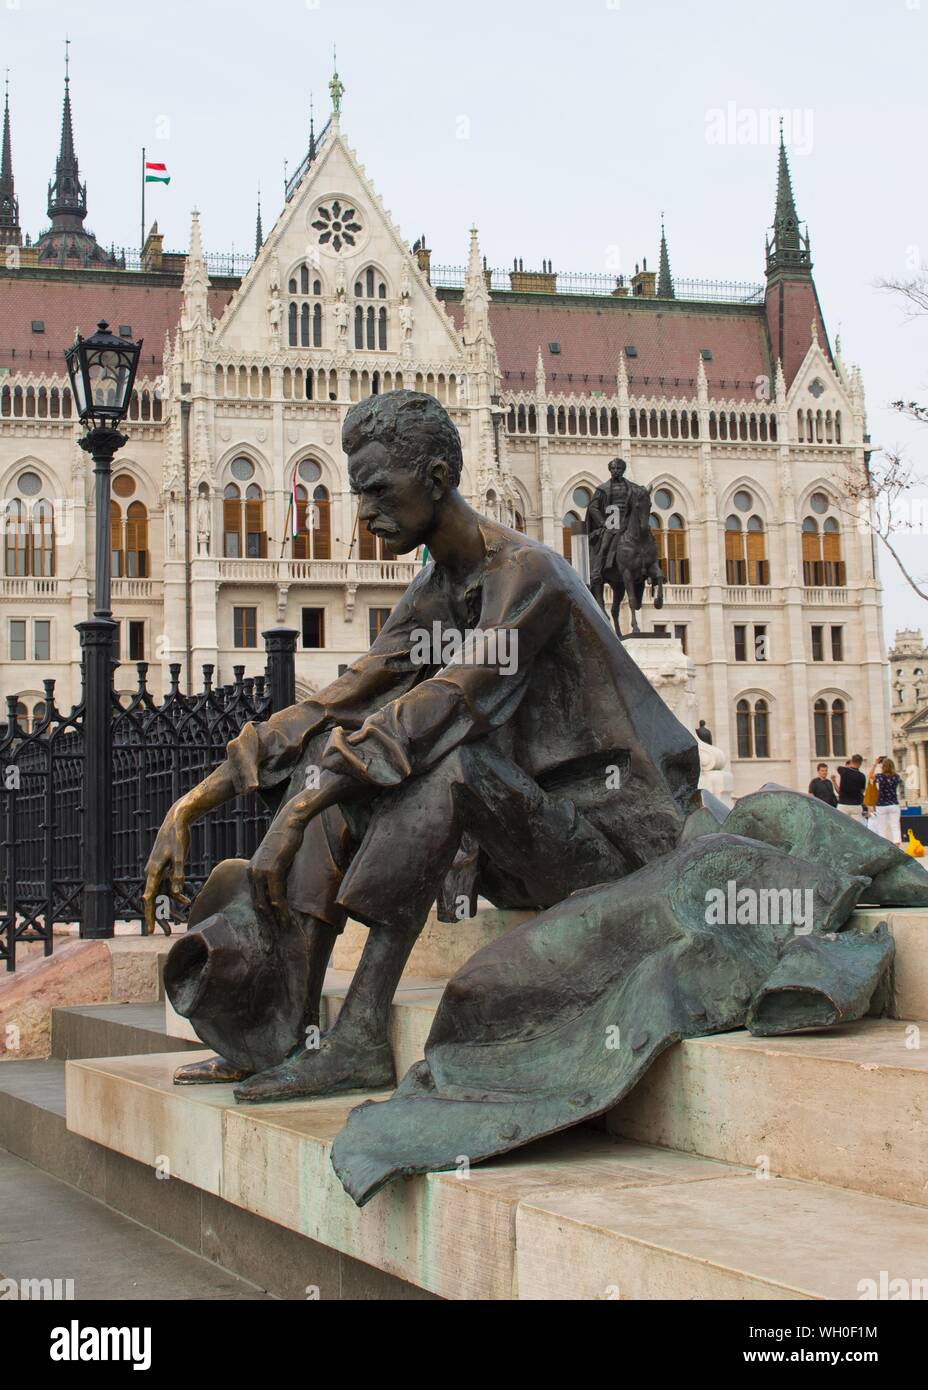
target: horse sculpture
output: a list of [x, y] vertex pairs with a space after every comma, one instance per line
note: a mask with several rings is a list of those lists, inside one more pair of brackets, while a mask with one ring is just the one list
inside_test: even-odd
[[608, 524], [598, 528], [588, 512], [588, 532], [591, 550], [596, 549], [598, 562], [594, 561], [590, 589], [600, 608], [605, 612], [604, 586], [607, 582], [612, 588], [612, 619], [617, 636], [621, 639], [620, 611], [623, 598], [627, 599], [630, 615], [632, 636], [640, 632], [637, 615], [642, 605], [646, 583], [650, 585], [656, 610], [662, 608], [665, 579], [661, 568], [656, 544], [650, 529], [651, 493], [649, 488], [633, 485], [625, 524], [616, 530], [611, 530]]

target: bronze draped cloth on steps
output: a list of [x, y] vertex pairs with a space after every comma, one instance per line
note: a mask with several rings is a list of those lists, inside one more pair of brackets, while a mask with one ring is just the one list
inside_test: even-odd
[[[894, 946], [885, 924], [872, 931], [843, 926], [859, 899], [884, 905], [928, 905], [928, 875], [897, 848], [813, 798], [781, 790], [766, 790], [742, 800], [721, 827], [708, 828], [705, 809], [697, 812], [701, 832], [669, 854], [619, 881], [582, 890], [478, 952], [447, 984], [424, 1053], [388, 1101], [365, 1103], [351, 1112], [333, 1147], [332, 1162], [348, 1194], [361, 1206], [396, 1177], [455, 1168], [463, 1154], [476, 1163], [605, 1112], [629, 1092], [658, 1055], [675, 1041], [746, 1027], [762, 1036], [841, 1025], [880, 1009]], [[729, 884], [744, 904], [731, 921]]]

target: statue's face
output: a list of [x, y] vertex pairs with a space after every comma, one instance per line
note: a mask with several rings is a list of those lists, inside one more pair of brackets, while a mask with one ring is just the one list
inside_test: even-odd
[[348, 457], [348, 469], [351, 491], [360, 497], [359, 518], [395, 552], [401, 554], [412, 551], [425, 542], [435, 523], [436, 504], [447, 489], [447, 466], [437, 461], [432, 465], [433, 481], [427, 484], [411, 469], [392, 465], [388, 449], [380, 441], [368, 441]]
[[626, 471], [627, 465], [625, 461], [621, 459], [615, 459], [610, 462], [609, 468], [612, 478], [617, 481], [621, 480], [624, 476]]

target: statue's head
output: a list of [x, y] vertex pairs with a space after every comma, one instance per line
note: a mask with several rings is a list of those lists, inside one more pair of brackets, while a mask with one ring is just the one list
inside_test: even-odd
[[404, 389], [370, 397], [349, 409], [343, 426], [342, 444], [347, 457], [351, 491], [360, 497], [359, 517], [396, 552], [407, 553], [423, 543], [435, 525], [437, 511], [459, 484], [463, 459], [459, 432], [445, 409], [431, 396]]
[[609, 464], [609, 470], [613, 479], [617, 481], [624, 477], [627, 467], [627, 462], [621, 458], [613, 458]]

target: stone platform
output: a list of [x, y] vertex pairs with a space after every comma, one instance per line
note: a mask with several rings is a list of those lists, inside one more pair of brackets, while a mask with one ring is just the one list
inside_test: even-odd
[[[859, 926], [887, 921], [897, 943], [893, 1018], [868, 1020], [834, 1031], [774, 1040], [739, 1032], [682, 1043], [668, 1050], [633, 1093], [608, 1116], [474, 1168], [396, 1183], [359, 1211], [343, 1192], [329, 1161], [331, 1142], [362, 1093], [324, 1101], [236, 1106], [229, 1088], [176, 1088], [170, 1083], [173, 1067], [196, 1052], [68, 1061], [66, 1123], [75, 1141], [103, 1147], [144, 1171], [166, 1163], [177, 1182], [279, 1231], [280, 1241], [297, 1238], [419, 1291], [449, 1299], [858, 1299], [865, 1279], [928, 1279], [928, 1068], [928, 1022], [928, 926], [928, 911], [892, 910], [857, 913]], [[442, 982], [426, 975], [406, 975], [396, 996], [391, 1030], [398, 1072], [420, 1058]], [[325, 1000], [329, 1020], [336, 1015], [351, 972], [330, 973]], [[512, 926], [501, 916], [493, 931]]]
[[44, 956], [42, 943], [26, 943], [17, 950], [21, 962], [14, 973], [0, 972], [0, 1063], [50, 1056], [53, 1010], [89, 1004], [155, 1002], [163, 996], [162, 981], [164, 960], [172, 942], [160, 932], [151, 937], [139, 935], [137, 923], [133, 932], [126, 930], [107, 940], [78, 940], [75, 929], [56, 930], [54, 954]]

